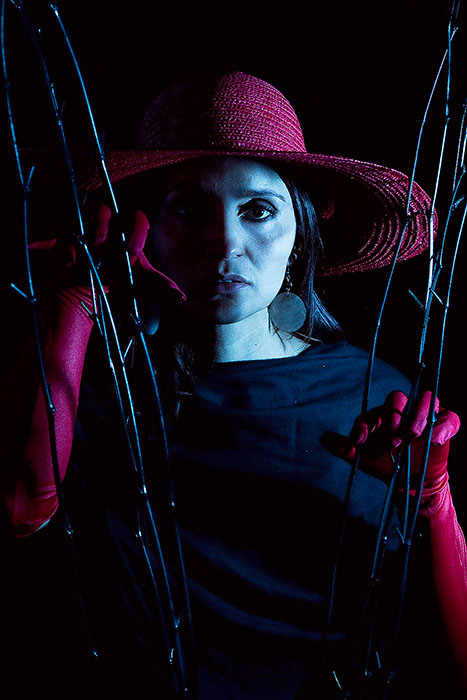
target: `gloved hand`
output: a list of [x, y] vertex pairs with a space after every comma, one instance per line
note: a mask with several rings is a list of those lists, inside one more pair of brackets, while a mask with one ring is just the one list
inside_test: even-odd
[[[358, 449], [360, 453], [359, 468], [387, 481], [393, 473], [398, 450], [408, 442], [411, 449], [410, 463], [412, 484], [416, 483], [416, 478], [421, 474], [425, 444], [425, 434], [430, 416], [431, 392], [425, 391], [415, 403], [409, 413], [405, 414], [408, 398], [402, 391], [394, 391], [388, 395], [383, 405], [370, 410], [356, 419], [349, 436], [345, 437], [334, 433], [326, 433], [323, 437], [323, 443], [330, 452], [350, 462], [354, 459]], [[460, 425], [459, 417], [455, 413], [442, 408], [436, 397], [435, 404], [435, 416], [422, 494], [423, 500], [443, 489], [448, 480], [447, 467], [450, 439], [458, 432]]]
[[[144, 251], [150, 225], [146, 216], [141, 210], [136, 210], [133, 219], [129, 222], [128, 226], [124, 226], [130, 263], [133, 270], [133, 275], [140, 278], [148, 290], [153, 286], [155, 292], [160, 291], [164, 293], [174, 292], [174, 298], [185, 301], [185, 296], [176, 283], [158, 270], [150, 263]], [[111, 210], [107, 205], [101, 204], [97, 210], [95, 234], [95, 246], [112, 245], [111, 236]]]
[[[125, 286], [125, 281], [129, 282], [128, 272], [121, 249], [119, 250], [120, 232], [115, 229], [122, 224], [125, 234], [126, 242], [138, 303], [138, 313], [146, 333], [152, 335], [158, 330], [160, 315], [160, 302], [169, 299], [176, 301], [184, 301], [186, 297], [173, 280], [154, 268], [147, 258], [144, 251], [149, 229], [148, 219], [142, 211], [136, 210], [132, 218], [119, 218], [112, 227], [112, 215], [110, 207], [102, 203], [87, 210], [87, 219], [86, 232], [90, 231], [88, 246], [105, 291], [113, 290], [124, 300], [130, 299], [128, 286]], [[73, 289], [77, 299], [93, 315], [94, 305], [91, 293], [89, 273], [89, 263], [79, 243], [61, 239], [52, 239], [31, 244], [30, 249], [34, 251], [47, 251], [48, 269], [47, 283], [50, 287], [50, 277], [54, 286], [59, 290], [67, 288], [70, 294]]]
[[[39, 324], [45, 373], [54, 409], [55, 445], [60, 479], [64, 478], [70, 457], [82, 375], [87, 347], [93, 324], [94, 303], [87, 266], [77, 243], [55, 239], [31, 244], [31, 250], [43, 251], [50, 270], [48, 285], [51, 293], [41, 296]], [[34, 343], [31, 339], [13, 367], [2, 390], [0, 399], [2, 442], [5, 446], [4, 465], [1, 475], [2, 494], [7, 514], [17, 536], [26, 536], [35, 531], [51, 518], [58, 506], [49, 428], [49, 413], [40, 384], [40, 377], [35, 356]], [[148, 221], [142, 212], [137, 212], [128, 237], [129, 257], [135, 274], [144, 276], [147, 293], [173, 295], [178, 299], [183, 299], [183, 294], [173, 282], [152, 267], [143, 251], [149, 227]], [[110, 209], [104, 205], [97, 210], [96, 222], [89, 245], [94, 259], [102, 262], [99, 272], [105, 290], [119, 282], [118, 274], [114, 275], [114, 242], [110, 228]]]
[[[454, 657], [467, 690], [467, 546], [457, 518], [449, 486], [447, 466], [450, 438], [456, 434], [460, 426], [459, 416], [440, 407], [437, 398], [435, 404], [435, 417], [422, 492], [419, 512], [428, 522], [432, 560], [432, 574], [441, 614]], [[402, 392], [396, 391], [389, 394], [384, 404], [357, 418], [348, 437], [326, 432], [322, 439], [323, 444], [335, 455], [352, 462], [358, 450], [360, 458], [359, 467], [384, 480], [388, 480], [394, 469], [393, 458], [406, 441], [411, 445], [411, 474], [414, 480], [419, 476], [424, 463], [425, 435], [430, 415], [431, 393], [425, 391], [406, 415], [407, 398]]]
[[[169, 297], [176, 301], [185, 301], [186, 297], [173, 280], [154, 268], [146, 256], [144, 250], [149, 229], [148, 219], [142, 211], [137, 210], [129, 228], [130, 234], [127, 241], [128, 251], [138, 301], [139, 315], [141, 319], [146, 333], [152, 336], [157, 330], [159, 325], [160, 311], [160, 301]], [[99, 233], [100, 239], [105, 241], [109, 236], [111, 217], [109, 208], [102, 204], [99, 210]]]
[[[170, 295], [175, 299], [182, 301], [186, 298], [175, 282], [159, 271], [150, 263], [144, 251], [149, 229], [148, 219], [142, 211], [136, 210], [132, 220], [126, 222], [125, 229], [126, 242], [133, 276], [137, 278], [140, 286], [145, 289], [146, 294], [155, 294]], [[116, 232], [111, 230], [112, 213], [109, 206], [101, 203], [87, 215], [88, 224], [86, 229], [91, 231], [88, 244], [103, 281], [107, 288], [113, 285], [121, 285], [121, 267], [116, 266], [116, 260], [121, 254], [117, 251]], [[79, 243], [55, 238], [50, 240], [38, 241], [30, 244], [29, 248], [34, 251], [51, 251], [54, 258], [49, 262], [54, 278], [57, 288], [80, 286], [86, 285], [89, 280], [87, 273], [88, 267], [84, 254], [80, 250]]]

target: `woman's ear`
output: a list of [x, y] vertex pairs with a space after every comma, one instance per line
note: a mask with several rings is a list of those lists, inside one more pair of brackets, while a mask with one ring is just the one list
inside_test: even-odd
[[288, 260], [288, 266], [291, 267], [297, 260], [299, 253], [299, 244], [295, 243], [291, 253]]

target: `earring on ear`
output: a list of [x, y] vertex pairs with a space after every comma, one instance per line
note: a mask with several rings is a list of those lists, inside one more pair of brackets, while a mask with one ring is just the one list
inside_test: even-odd
[[290, 271], [290, 263], [288, 261], [285, 278], [285, 291], [278, 294], [269, 306], [269, 312], [271, 321], [277, 329], [291, 333], [299, 330], [304, 324], [306, 317], [306, 307], [302, 299], [298, 296], [291, 292], [292, 286]]

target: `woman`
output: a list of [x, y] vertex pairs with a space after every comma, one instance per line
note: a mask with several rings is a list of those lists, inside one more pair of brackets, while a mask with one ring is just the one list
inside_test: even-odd
[[[122, 337], [137, 335], [143, 322], [166, 416], [166, 433], [161, 435], [158, 407], [135, 342], [127, 354], [128, 373], [134, 385], [134, 415], [142, 434], [135, 453], [129, 419], [123, 427], [114, 392], [102, 342], [92, 341], [84, 381], [80, 392], [85, 356], [96, 316], [96, 299], [72, 253], [44, 320], [45, 366], [55, 409], [57, 459], [66, 499], [59, 507], [44, 399], [22, 359], [4, 420], [10, 427], [18, 403], [26, 454], [12, 448], [4, 481], [6, 512], [13, 529], [27, 543], [25, 549], [55, 574], [51, 588], [35, 582], [35, 600], [22, 616], [50, 629], [44, 654], [35, 645], [28, 659], [42, 669], [49, 660], [107, 687], [151, 688], [163, 697], [235, 698], [364, 697], [408, 696], [423, 686], [419, 668], [441, 666], [440, 678], [453, 671], [449, 657], [462, 661], [466, 648], [466, 547], [452, 504], [447, 477], [448, 442], [458, 429], [458, 417], [438, 407], [421, 499], [420, 522], [427, 543], [417, 548], [402, 627], [397, 624], [403, 565], [403, 515], [392, 511], [377, 545], [388, 482], [398, 460], [398, 449], [410, 440], [412, 477], [419, 472], [431, 397], [423, 392], [408, 412], [409, 381], [381, 361], [374, 364], [368, 411], [359, 419], [368, 363], [366, 353], [347, 344], [314, 290], [314, 276], [378, 268], [390, 262], [402, 234], [408, 183], [403, 175], [382, 166], [307, 153], [296, 115], [284, 96], [266, 82], [242, 73], [182, 80], [158, 96], [143, 118], [138, 149], [109, 153], [106, 166], [117, 191], [121, 217], [133, 216], [125, 232], [141, 316], [132, 329], [124, 312], [119, 315]], [[114, 221], [97, 173], [90, 169], [80, 183], [97, 215], [91, 243], [108, 299], [122, 310], [122, 273], [116, 274]], [[414, 185], [399, 259], [407, 259], [427, 248], [429, 199]], [[73, 529], [73, 560], [56, 568], [64, 510]], [[82, 626], [70, 628], [64, 610], [77, 606]], [[53, 590], [53, 600], [43, 618], [36, 598]], [[445, 656], [438, 637], [447, 634], [452, 651]], [[74, 573], [78, 578], [76, 599], [68, 600]], [[401, 509], [406, 502], [404, 488], [397, 482]], [[166, 471], [164, 434], [168, 442], [169, 466]], [[322, 256], [318, 222], [325, 242]], [[358, 452], [360, 470], [351, 468]]]

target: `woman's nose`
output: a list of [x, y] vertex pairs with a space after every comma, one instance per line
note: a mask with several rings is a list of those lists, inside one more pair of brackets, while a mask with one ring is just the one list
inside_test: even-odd
[[217, 257], [221, 260], [228, 260], [234, 258], [241, 257], [244, 252], [244, 238], [241, 223], [235, 212], [222, 210], [217, 215], [212, 222], [206, 240], [206, 254]]

